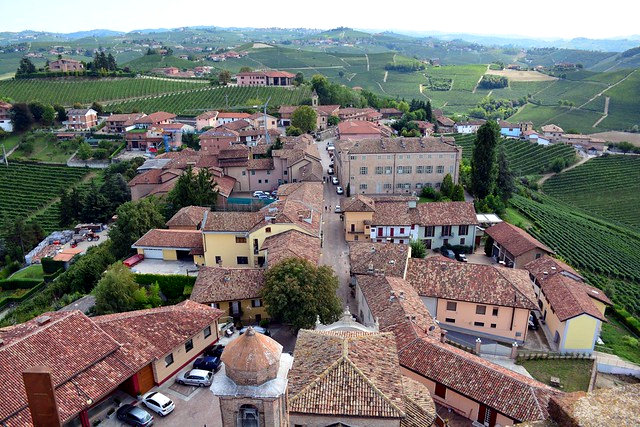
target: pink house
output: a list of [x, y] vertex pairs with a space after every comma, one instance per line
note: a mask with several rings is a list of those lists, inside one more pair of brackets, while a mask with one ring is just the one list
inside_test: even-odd
[[269, 70], [265, 71], [261, 71], [238, 73], [236, 76], [238, 86], [292, 86], [292, 81], [295, 76], [294, 74], [288, 72], [273, 70]]

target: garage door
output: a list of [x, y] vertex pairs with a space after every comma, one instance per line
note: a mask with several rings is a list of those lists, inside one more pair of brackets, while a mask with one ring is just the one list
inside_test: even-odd
[[144, 249], [144, 254], [145, 258], [154, 259], [162, 259], [163, 257], [163, 253], [161, 249]]
[[138, 377], [138, 383], [141, 395], [150, 390], [154, 385], [153, 369], [151, 363], [143, 368], [137, 373]]

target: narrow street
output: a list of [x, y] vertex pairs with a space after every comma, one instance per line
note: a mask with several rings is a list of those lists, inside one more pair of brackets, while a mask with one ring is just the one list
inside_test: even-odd
[[[321, 265], [327, 265], [332, 267], [339, 279], [340, 283], [338, 291], [338, 295], [345, 305], [348, 304], [352, 313], [356, 312], [355, 301], [351, 298], [349, 285], [350, 273], [348, 254], [348, 247], [344, 237], [343, 225], [339, 214], [335, 213], [335, 206], [339, 204], [340, 196], [336, 192], [336, 186], [327, 181], [324, 185], [324, 203], [327, 209], [324, 213], [323, 234], [323, 243], [321, 261]], [[328, 168], [331, 161], [326, 148], [328, 141], [335, 141], [335, 138], [330, 138], [317, 143], [325, 176]]]

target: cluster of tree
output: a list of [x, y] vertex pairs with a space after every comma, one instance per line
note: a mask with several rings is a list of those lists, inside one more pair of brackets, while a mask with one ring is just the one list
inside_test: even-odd
[[114, 56], [110, 53], [106, 56], [104, 51], [102, 52], [96, 52], [93, 61], [87, 64], [87, 70], [101, 70], [114, 71], [118, 70], [118, 66]]
[[402, 105], [404, 113], [402, 117], [391, 124], [391, 127], [398, 132], [401, 136], [408, 137], [419, 137], [421, 134], [416, 121], [426, 121], [433, 122], [433, 114], [430, 101], [417, 100], [413, 99], [408, 105], [405, 101], [400, 101], [408, 107], [408, 112], [404, 105]]
[[411, 61], [413, 62], [393, 63], [387, 63], [384, 68], [388, 71], [396, 71], [400, 72], [407, 73], [425, 70], [426, 68], [425, 64], [418, 61]]
[[440, 77], [435, 77], [427, 76], [427, 83], [425, 86], [428, 90], [435, 91], [450, 91], [452, 83], [452, 79], [448, 78]]
[[231, 73], [227, 70], [221, 70], [218, 75], [218, 84], [227, 86], [231, 81]]
[[478, 87], [482, 89], [494, 89], [503, 88], [508, 86], [508, 81], [507, 77], [495, 75], [491, 75], [485, 74], [482, 78], [478, 84]]
[[59, 223], [61, 227], [71, 226], [78, 222], [105, 222], [115, 214], [118, 207], [127, 202], [131, 199], [130, 190], [127, 184], [128, 180], [135, 176], [136, 170], [145, 159], [137, 158], [132, 160], [115, 163], [104, 170], [103, 182], [99, 187], [94, 180], [85, 188], [74, 187], [70, 190], [63, 189], [60, 196], [60, 214]]
[[[23, 132], [28, 130], [36, 123], [46, 126], [50, 126], [54, 124], [56, 117], [60, 115], [58, 111], [60, 110], [64, 111], [64, 107], [47, 105], [37, 101], [28, 104], [24, 103], [19, 103], [13, 104], [10, 114], [14, 126], [14, 130], [18, 132]], [[66, 120], [66, 111], [64, 114]]]
[[182, 133], [181, 142], [189, 148], [196, 150], [200, 150], [199, 136], [195, 133], [192, 132], [188, 133]]
[[338, 84], [330, 82], [325, 75], [315, 74], [311, 80], [311, 85], [318, 95], [319, 103], [324, 105], [335, 104], [343, 106], [366, 107], [368, 104], [365, 98], [348, 87]]
[[423, 187], [420, 196], [430, 201], [465, 201], [464, 190], [462, 184], [454, 184], [451, 174], [446, 174], [441, 184], [439, 191], [431, 187]]
[[147, 287], [141, 286], [135, 281], [133, 273], [121, 263], [115, 263], [108, 268], [104, 275], [98, 282], [93, 292], [96, 298], [95, 313], [99, 315], [109, 314], [156, 307], [162, 305], [162, 300], [160, 294], [160, 287], [157, 282]]
[[330, 266], [317, 266], [302, 258], [288, 258], [273, 266], [267, 271], [265, 285], [261, 292], [261, 296], [272, 319], [292, 325], [296, 331], [303, 328], [313, 328], [318, 315], [322, 323], [327, 324], [337, 320], [341, 312], [341, 302], [336, 293], [339, 286], [339, 280]]
[[309, 106], [304, 105], [297, 108], [293, 113], [291, 117], [291, 127], [297, 128], [303, 133], [309, 133], [315, 131], [317, 127], [317, 114], [313, 108]]
[[490, 97], [485, 97], [476, 107], [471, 109], [468, 114], [472, 117], [490, 120], [504, 119], [516, 113], [517, 109], [514, 105], [513, 101], [506, 99], [497, 99]]
[[608, 147], [611, 151], [612, 148], [614, 151], [619, 151], [623, 153], [631, 153], [640, 154], [640, 147], [638, 147], [628, 142], [624, 141], [623, 142], [615, 143], [610, 143], [609, 142]]
[[25, 222], [24, 218], [10, 218], [0, 217], [0, 259], [7, 261], [16, 260], [24, 260], [24, 256], [29, 250], [37, 245], [46, 236], [41, 226], [36, 221]]
[[218, 194], [217, 185], [211, 172], [206, 168], [201, 168], [195, 175], [190, 165], [186, 170], [177, 180], [175, 185], [166, 197], [165, 214], [166, 218], [170, 218], [180, 209], [187, 206], [198, 206], [211, 207], [216, 204]]
[[492, 212], [503, 213], [505, 205], [515, 189], [514, 175], [510, 168], [504, 150], [498, 148], [500, 129], [495, 121], [490, 120], [479, 128], [477, 132], [471, 162], [470, 189], [476, 200], [476, 210], [480, 212]]
[[571, 107], [575, 106], [575, 103], [573, 101], [565, 100], [558, 100], [558, 105], [563, 106], [567, 106]]
[[23, 75], [27, 75], [35, 73], [37, 70], [35, 66], [29, 58], [23, 57], [20, 61], [19, 66], [16, 72], [16, 76]]

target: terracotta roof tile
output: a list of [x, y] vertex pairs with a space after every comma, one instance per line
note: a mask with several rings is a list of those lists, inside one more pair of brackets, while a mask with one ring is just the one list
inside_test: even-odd
[[559, 320], [563, 321], [582, 314], [587, 314], [594, 317], [599, 320], [606, 321], [605, 317], [600, 311], [592, 300], [591, 295], [597, 299], [601, 299], [600, 294], [604, 295], [604, 293], [581, 282], [572, 279], [561, 274], [556, 274], [544, 279], [540, 282], [542, 292], [549, 302]]
[[473, 202], [439, 202], [421, 203], [417, 205], [418, 211], [419, 225], [424, 226], [447, 225], [473, 225], [477, 224], [477, 220], [475, 208]]
[[159, 111], [161, 112], [155, 112], [150, 114], [146, 116], [141, 117], [136, 120], [135, 123], [144, 124], [152, 124], [157, 123], [168, 120], [175, 119], [176, 115], [172, 113], [165, 112]]
[[209, 211], [210, 208], [198, 206], [188, 206], [182, 208], [175, 214], [172, 217], [166, 224], [168, 228], [177, 227], [192, 227], [196, 230], [203, 221], [205, 212]]
[[501, 222], [486, 229], [485, 232], [494, 239], [494, 241], [502, 246], [515, 257], [519, 256], [531, 250], [538, 248], [551, 253], [554, 251], [530, 235], [525, 231], [513, 225], [506, 222]]
[[345, 151], [352, 154], [400, 153], [406, 153], [447, 152], [454, 153], [462, 149], [455, 145], [455, 140], [451, 137], [434, 137], [412, 138], [398, 137], [400, 138], [385, 138], [363, 139], [356, 141], [338, 141], [335, 148], [340, 151]]
[[208, 304], [216, 302], [259, 298], [265, 279], [264, 275], [265, 269], [241, 268], [209, 267], [202, 266], [200, 269], [190, 297], [191, 300], [204, 304]]
[[150, 247], [169, 248], [192, 249], [203, 249], [203, 240], [202, 233], [198, 230], [151, 229], [131, 246], [134, 248], [145, 248]]
[[400, 427], [431, 427], [435, 421], [436, 415], [436, 409], [428, 389], [425, 385], [406, 376], [402, 376], [402, 382], [404, 394], [403, 397], [406, 417], [401, 420]]
[[406, 269], [409, 252], [409, 245], [404, 245], [389, 243], [361, 242], [349, 242], [349, 254], [351, 269], [351, 274], [373, 274], [376, 272], [387, 276], [404, 277]]
[[267, 250], [267, 260], [269, 267], [287, 258], [298, 257], [305, 259], [315, 264], [319, 264], [320, 252], [320, 238], [295, 230], [290, 230], [285, 232], [270, 236], [265, 239], [260, 249], [262, 251]]

